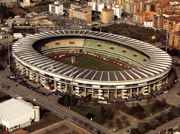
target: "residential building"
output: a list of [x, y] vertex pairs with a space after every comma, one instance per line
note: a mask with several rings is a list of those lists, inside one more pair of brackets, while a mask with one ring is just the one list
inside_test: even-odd
[[49, 4], [49, 12], [53, 14], [59, 15], [63, 15], [64, 11], [63, 13], [63, 6], [59, 1], [55, 1], [54, 4]]
[[180, 31], [180, 18], [179, 20], [180, 16], [173, 16], [175, 17], [171, 17], [165, 18], [163, 20], [163, 29], [170, 33]]
[[72, 4], [70, 5], [69, 14], [69, 19], [74, 21], [78, 23], [85, 24], [92, 23], [92, 11], [90, 6], [83, 5], [77, 4]]
[[118, 5], [122, 5], [126, 2], [131, 1], [129, 0], [116, 0], [116, 4]]
[[163, 27], [163, 17], [157, 14], [158, 15], [154, 15], [153, 20], [153, 27], [156, 29], [162, 29]]
[[92, 2], [88, 2], [88, 6], [92, 6], [91, 7], [93, 11], [102, 12], [102, 10], [105, 6], [105, 2], [103, 1], [98, 1], [100, 0], [96, 1], [98, 0], [93, 0]]
[[146, 22], [150, 22], [150, 19], [153, 23], [153, 19], [154, 17], [153, 16], [157, 14], [156, 12], [148, 11], [144, 12], [138, 12], [134, 14], [133, 15], [133, 19], [134, 21], [139, 22], [143, 24], [145, 20], [149, 20]]
[[153, 20], [151, 19], [147, 19], [145, 20], [144, 21], [144, 26], [147, 27], [153, 27]]
[[172, 33], [169, 34], [169, 46], [172, 47], [177, 48], [175, 49], [180, 49], [180, 31]]
[[156, 8], [156, 2], [154, 1], [152, 2], [146, 2], [142, 5], [144, 5], [144, 11], [151, 11], [155, 12], [156, 11], [155, 6]]
[[133, 14], [137, 12], [141, 12], [143, 9], [143, 7], [142, 2], [140, 2], [132, 1], [134, 2], [130, 1], [128, 2], [123, 3], [123, 10], [128, 13]]
[[122, 9], [121, 5], [113, 5], [112, 8], [114, 10], [114, 14], [117, 18], [121, 18], [122, 12], [123, 12]]
[[102, 11], [102, 23], [110, 23], [114, 21], [114, 11], [115, 10], [111, 9], [104, 8]]

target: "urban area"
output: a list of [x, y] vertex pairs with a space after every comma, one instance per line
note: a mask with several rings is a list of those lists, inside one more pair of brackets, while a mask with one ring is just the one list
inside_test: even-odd
[[180, 0], [0, 0], [0, 134], [105, 134], [180, 134]]

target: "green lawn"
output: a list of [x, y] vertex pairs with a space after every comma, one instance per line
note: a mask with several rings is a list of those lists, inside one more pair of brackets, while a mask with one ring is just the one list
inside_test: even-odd
[[[125, 69], [123, 68], [121, 68], [117, 66], [110, 64], [107, 63], [91, 57], [83, 55], [78, 55], [80, 56], [75, 56], [75, 64], [74, 62], [73, 66], [76, 66], [82, 68], [94, 70], [103, 71], [121, 71]], [[66, 60], [62, 61], [59, 61], [65, 64], [72, 65], [71, 62], [70, 60]]]
[[144, 112], [147, 118], [148, 117], [149, 117], [151, 113], [152, 115], [162, 111], [170, 107], [171, 106], [167, 104], [167, 106], [163, 107], [161, 107], [152, 112], [150, 110], [150, 106], [147, 105], [143, 106], [142, 106], [144, 110]]
[[100, 109], [96, 108], [81, 106], [75, 105], [77, 106], [71, 106], [71, 110], [85, 117], [87, 117], [85, 116], [89, 113], [96, 115], [95, 116], [92, 120], [97, 123], [100, 124], [101, 124], [100, 121]]

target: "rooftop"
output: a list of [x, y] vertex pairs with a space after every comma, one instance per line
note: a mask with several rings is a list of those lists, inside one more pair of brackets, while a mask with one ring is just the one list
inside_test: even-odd
[[7, 120], [9, 121], [14, 119], [27, 113], [32, 111], [33, 110], [33, 106], [27, 102], [23, 101], [25, 100], [20, 100], [12, 98], [13, 99], [8, 100], [4, 102], [0, 103], [0, 117], [2, 117]]
[[101, 10], [108, 12], [111, 11], [115, 11], [113, 9], [109, 9], [105, 8]]

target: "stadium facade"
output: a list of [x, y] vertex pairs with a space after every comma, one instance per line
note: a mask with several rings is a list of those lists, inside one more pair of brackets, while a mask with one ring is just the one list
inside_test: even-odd
[[[60, 31], [54, 31], [30, 35], [15, 42], [12, 47], [12, 54], [16, 62], [16, 66], [22, 72], [20, 73], [28, 76], [30, 80], [37, 82], [44, 86], [46, 88], [55, 91], [57, 90], [63, 92], [70, 92], [79, 96], [85, 96], [90, 95], [94, 98], [102, 99], [111, 97], [127, 99], [132, 97], [135, 95], [139, 96], [140, 95], [147, 96], [151, 93], [161, 89], [163, 84], [167, 83], [168, 79], [167, 77], [172, 66], [172, 59], [167, 53], [156, 47], [144, 42], [126, 37], [109, 33], [98, 32], [86, 30], [64, 30]], [[59, 58], [66, 53], [80, 53], [87, 54], [102, 58], [105, 60], [113, 60], [115, 64], [121, 65], [123, 63], [132, 68], [121, 71], [101, 71], [93, 70], [71, 66], [49, 59], [48, 56], [58, 54]], [[58, 58], [55, 55], [54, 58]]]

